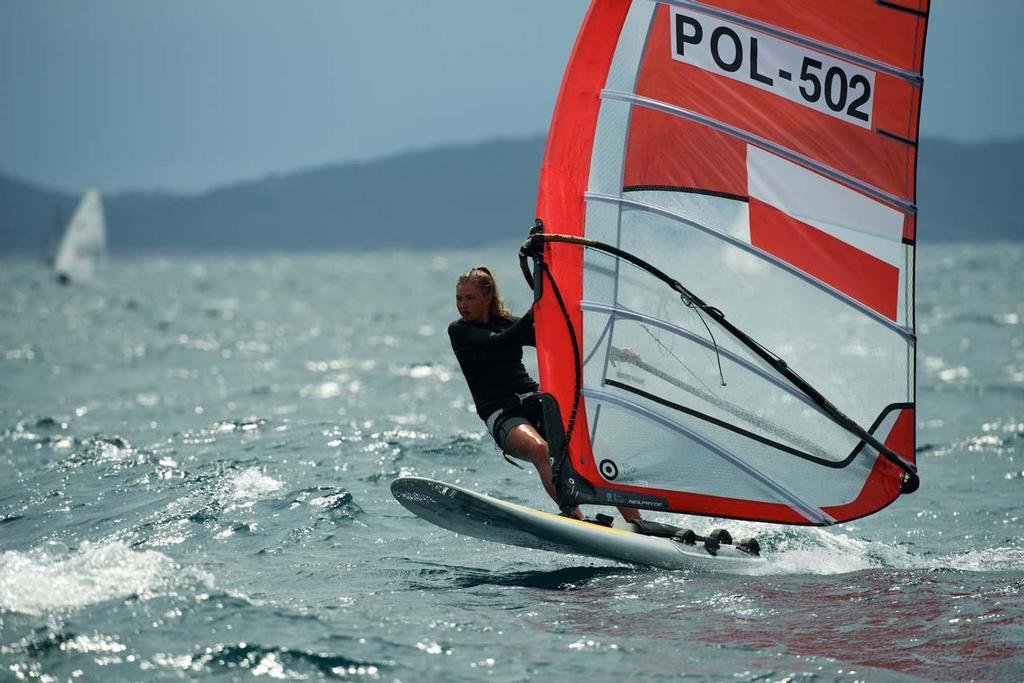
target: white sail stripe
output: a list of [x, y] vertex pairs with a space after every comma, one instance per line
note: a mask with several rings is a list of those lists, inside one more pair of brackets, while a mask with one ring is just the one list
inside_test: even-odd
[[[620, 188], [625, 170], [625, 149], [633, 108], [625, 107], [624, 113], [601, 104], [591, 154], [590, 172], [588, 181], [590, 189]], [[650, 26], [654, 19], [656, 6], [652, 4], [633, 2], [628, 11], [605, 82], [605, 87], [628, 91], [635, 91], [640, 72], [640, 65], [651, 30]]]
[[746, 242], [677, 213], [649, 204], [615, 196], [588, 192], [583, 195], [587, 201], [598, 201], [626, 206], [654, 213], [678, 221], [731, 244], [801, 279], [905, 338], [910, 341], [915, 338], [914, 332], [827, 284], [784, 261]]
[[717, 120], [680, 107], [657, 100], [626, 92], [606, 89], [601, 91], [601, 98], [628, 102], [699, 123], [778, 155], [861, 191], [909, 214], [917, 214], [916, 204], [907, 199], [899, 197], [833, 168], [766, 139]]
[[639, 67], [645, 53], [657, 7], [655, 3], [648, 4], [635, 2], [630, 6], [617, 42], [614, 56], [607, 76], [606, 87], [620, 87], [634, 90], [641, 71]]
[[[582, 310], [591, 311], [647, 324], [677, 335], [703, 346], [708, 350], [715, 351], [716, 347], [709, 341], [689, 331], [662, 320], [629, 309], [597, 302], [583, 300], [580, 304]], [[754, 374], [769, 382], [830, 420], [833, 420], [824, 410], [790, 383], [766, 371], [735, 353], [719, 346], [717, 350], [720, 354]]]
[[835, 524], [836, 520], [819, 508], [804, 501], [771, 477], [714, 442], [710, 441], [698, 433], [643, 406], [604, 390], [584, 388], [583, 393], [584, 397], [606, 402], [646, 418], [678, 433], [701, 445], [753, 479], [780, 498], [792, 509], [811, 522], [818, 524]]
[[916, 85], [923, 84], [923, 76], [918, 72], [901, 68], [809, 37], [726, 10], [704, 4], [695, 0], [659, 0], [665, 4], [695, 11], [726, 20], [769, 34], [787, 41], [827, 53], [833, 56], [901, 79]]
[[748, 146], [747, 157], [748, 192], [750, 197], [759, 199], [793, 217], [897, 268], [901, 268], [904, 261], [903, 228], [904, 217], [899, 211], [783, 158], [753, 146]]

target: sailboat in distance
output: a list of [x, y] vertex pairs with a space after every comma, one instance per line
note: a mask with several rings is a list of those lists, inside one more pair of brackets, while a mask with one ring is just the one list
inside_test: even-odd
[[91, 186], [84, 194], [64, 232], [54, 260], [54, 269], [58, 282], [65, 284], [75, 281], [85, 281], [93, 277], [97, 260], [106, 253], [106, 229], [102, 203], [98, 189]]
[[[560, 505], [595, 504], [792, 525], [832, 525], [875, 513], [919, 486], [915, 450], [915, 327], [916, 161], [928, 0], [791, 0], [765, 3], [735, 0], [592, 0], [565, 72], [541, 168], [536, 224], [519, 255], [533, 294], [541, 388], [547, 395], [544, 419]], [[684, 556], [703, 540], [706, 554], [745, 567], [744, 556], [724, 553], [729, 546], [756, 556], [757, 544], [732, 544], [728, 533], [638, 527], [606, 534], [546, 521], [528, 526], [525, 513], [504, 509], [484, 527], [470, 527], [464, 492], [410, 484], [400, 487], [406, 507], [438, 524], [497, 541], [496, 527], [507, 528], [506, 542], [674, 567], [708, 566], [708, 556]], [[659, 538], [642, 545], [623, 531]]]

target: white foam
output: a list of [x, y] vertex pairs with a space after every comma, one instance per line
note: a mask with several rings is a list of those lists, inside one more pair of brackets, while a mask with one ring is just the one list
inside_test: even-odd
[[233, 476], [230, 481], [232, 489], [231, 496], [237, 501], [253, 501], [279, 490], [283, 487], [282, 483], [264, 474], [257, 468], [253, 467], [245, 470]]
[[1005, 571], [1024, 571], [1024, 549], [1008, 548], [978, 549], [940, 555], [917, 555], [907, 546], [852, 537], [838, 530], [810, 528], [786, 531], [782, 539], [775, 541], [762, 532], [760, 536], [771, 546], [765, 555], [769, 561], [764, 569], [767, 574], [812, 574], [825, 575], [840, 574], [872, 569], [921, 570], [948, 570], [970, 572]]
[[848, 573], [883, 566], [873, 545], [893, 551], [893, 547], [853, 538], [841, 533], [816, 529], [803, 529], [796, 532], [791, 532], [770, 552], [768, 572], [773, 573], [803, 573], [825, 575]]
[[996, 571], [1019, 572], [1024, 571], [1024, 549], [1016, 548], [993, 548], [989, 549], [972, 550], [965, 553], [945, 555], [932, 559], [929, 563], [929, 568], [940, 569], [950, 569], [960, 571]]
[[165, 555], [154, 550], [134, 551], [121, 541], [99, 544], [83, 544], [77, 552], [69, 553], [61, 546], [45, 546], [25, 553], [14, 551], [0, 553], [0, 608], [20, 613], [37, 615], [45, 612], [77, 608], [131, 595], [145, 596], [168, 584], [179, 572], [178, 564]]
[[827, 575], [848, 573], [874, 568], [903, 566], [909, 562], [906, 551], [896, 546], [854, 538], [837, 529], [801, 528], [783, 528], [738, 520], [688, 518], [667, 521], [674, 524], [682, 523], [703, 535], [709, 534], [713, 528], [726, 528], [736, 542], [748, 537], [757, 538], [761, 544], [763, 556], [768, 560], [758, 574], [810, 574]]

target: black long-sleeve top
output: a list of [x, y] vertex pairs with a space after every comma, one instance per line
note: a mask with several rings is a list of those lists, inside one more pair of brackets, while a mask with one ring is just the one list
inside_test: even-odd
[[486, 323], [469, 322], [459, 319], [449, 324], [448, 331], [453, 350], [468, 384], [479, 416], [484, 420], [493, 412], [511, 405], [515, 394], [539, 391], [539, 385], [529, 374], [522, 362], [524, 346], [536, 346], [532, 311], [521, 317], [492, 317]]

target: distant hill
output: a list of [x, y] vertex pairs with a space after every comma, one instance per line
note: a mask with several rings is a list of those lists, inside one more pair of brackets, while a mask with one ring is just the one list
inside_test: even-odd
[[[193, 195], [131, 192], [105, 197], [110, 244], [116, 249], [223, 249], [228, 250], [423, 247], [459, 246], [522, 238], [532, 220], [544, 139], [539, 137], [443, 147], [369, 162], [340, 164], [244, 182]], [[1024, 239], [1024, 215], [1017, 201], [1019, 179], [1024, 175], [1024, 140], [972, 145], [923, 139], [919, 157], [920, 232], [922, 241]], [[43, 250], [60, 220], [67, 220], [78, 197], [36, 186], [0, 173], [0, 249]]]
[[918, 159], [918, 182], [919, 231], [923, 240], [971, 241], [982, 240], [1024, 240], [1024, 210], [1019, 202], [1024, 171], [1024, 139], [1012, 141], [968, 144], [934, 140], [921, 140]]

